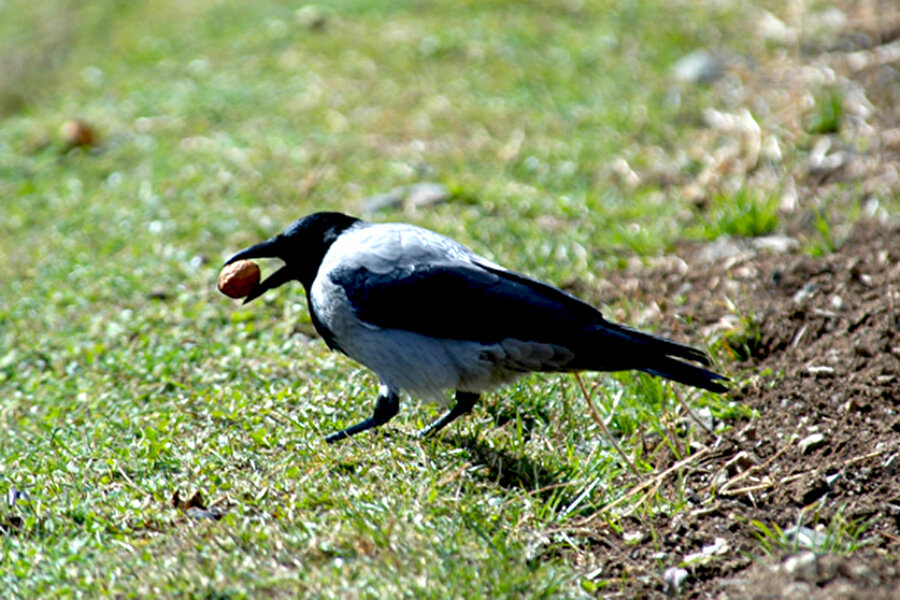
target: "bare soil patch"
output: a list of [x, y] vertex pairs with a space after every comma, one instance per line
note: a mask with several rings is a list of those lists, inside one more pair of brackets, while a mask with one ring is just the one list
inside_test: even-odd
[[[709, 191], [744, 186], [782, 193], [779, 234], [765, 238], [721, 238], [713, 242], [685, 244], [648, 263], [636, 259], [595, 287], [573, 283], [574, 292], [599, 304], [628, 297], [636, 308], [613, 311], [609, 317], [680, 339], [725, 338], [732, 353], [726, 369], [740, 382], [731, 397], [754, 411], [754, 417], [731, 422], [729, 430], [698, 439], [697, 460], [660, 481], [657, 493], [670, 499], [686, 491], [692, 508], [677, 513], [630, 516], [613, 527], [596, 515], [572, 525], [587, 547], [568, 557], [596, 582], [603, 597], [768, 598], [900, 598], [900, 219], [879, 208], [882, 198], [896, 198], [900, 158], [900, 44], [900, 13], [893, 2], [844, 2], [824, 12], [797, 17], [762, 14], [754, 30], [768, 42], [787, 45], [750, 70], [732, 69], [720, 83], [726, 112], [714, 112], [696, 139], [710, 156], [708, 168], [693, 178], [680, 169], [669, 190], [672, 196], [690, 199], [701, 212]], [[829, 89], [841, 95], [843, 112], [834, 131], [814, 131], [808, 127], [816, 98]], [[763, 161], [760, 147], [794, 148], [784, 161], [777, 152]], [[721, 152], [708, 152], [724, 136], [732, 140]], [[853, 205], [861, 209], [862, 221], [851, 215]], [[674, 455], [661, 471], [678, 462]], [[825, 255], [812, 256], [815, 246]]]
[[[757, 250], [751, 241], [696, 245], [682, 247], [677, 255], [615, 273], [607, 281], [610, 291], [623, 289], [653, 307], [653, 298], [675, 299], [644, 316], [661, 322], [663, 330], [674, 335], [685, 328], [727, 331], [733, 328], [738, 315], [755, 315], [750, 335], [732, 338], [738, 377], [747, 377], [733, 398], [755, 410], [756, 418], [738, 421], [724, 435], [706, 440], [710, 451], [682, 474], [687, 479], [676, 483], [696, 493], [696, 508], [672, 517], [636, 518], [624, 529], [647, 533], [622, 536], [594, 521], [584, 523], [594, 541], [592, 556], [583, 560], [609, 580], [625, 582], [605, 591], [626, 597], [664, 595], [668, 567], [685, 568], [679, 589], [689, 598], [900, 597], [900, 572], [893, 557], [900, 555], [900, 255], [900, 224], [859, 222], [838, 252], [817, 259], [803, 254]], [[674, 480], [665, 481], [660, 493], [676, 493]], [[804, 547], [812, 546], [820, 556], [797, 557]], [[782, 531], [784, 536], [767, 536], [759, 523], [773, 532]]]

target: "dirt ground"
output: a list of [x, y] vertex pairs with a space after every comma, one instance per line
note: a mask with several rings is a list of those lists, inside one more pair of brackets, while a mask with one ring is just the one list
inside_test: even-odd
[[[767, 43], [786, 46], [752, 68], [731, 65], [718, 85], [725, 110], [705, 114], [706, 129], [698, 133], [696, 155], [706, 157], [706, 168], [693, 178], [665, 165], [632, 174], [640, 179], [668, 172], [669, 196], [690, 200], [701, 212], [711, 189], [728, 190], [737, 185], [782, 192], [778, 234], [763, 238], [730, 238], [684, 245], [650, 262], [634, 260], [596, 286], [572, 283], [573, 292], [602, 306], [626, 295], [637, 308], [610, 313], [610, 318], [681, 339], [725, 337], [733, 353], [725, 369], [741, 385], [731, 393], [735, 402], [753, 409], [754, 417], [732, 421], [717, 435], [702, 433], [693, 449], [696, 460], [679, 466], [674, 456], [659, 466], [657, 494], [671, 498], [685, 488], [694, 508], [671, 516], [629, 516], [615, 529], [595, 515], [573, 526], [588, 548], [569, 557], [591, 580], [604, 582], [595, 593], [604, 597], [760, 598], [773, 599], [900, 598], [900, 217], [879, 209], [879, 198], [895, 197], [900, 186], [900, 13], [892, 0], [844, 1], [791, 22], [789, 11], [779, 17], [764, 12], [748, 29]], [[840, 91], [844, 112], [835, 131], [809, 130], [810, 101], [825, 88]], [[780, 162], [777, 152], [764, 159], [760, 147], [808, 147], [805, 160]], [[851, 217], [851, 206], [861, 207], [862, 221]], [[819, 256], [809, 250], [814, 239], [821, 241]], [[832, 227], [820, 229], [823, 213]]]
[[[818, 259], [798, 252], [760, 250], [759, 240], [686, 246], [670, 257], [619, 272], [606, 281], [610, 290], [628, 289], [645, 306], [657, 298], [678, 299], [677, 305], [662, 306], [648, 316], [676, 335], [690, 322], [691, 329], [723, 332], [734, 329], [734, 315], [754, 315], [756, 334], [732, 339], [736, 359], [732, 372], [745, 381], [733, 394], [734, 400], [755, 410], [757, 418], [736, 421], [726, 433], [701, 439], [708, 451], [682, 472], [683, 483], [696, 494], [696, 509], [676, 516], [626, 521], [624, 536], [597, 522], [585, 522], [593, 546], [589, 557], [580, 557], [587, 567], [600, 570], [604, 578], [626, 582], [603, 590], [610, 597], [653, 597], [677, 590], [686, 598], [900, 598], [900, 408], [900, 222], [859, 222], [838, 251]], [[663, 481], [660, 494], [675, 493], [675, 478]], [[765, 535], [760, 523], [774, 532], [776, 525], [784, 535]]]

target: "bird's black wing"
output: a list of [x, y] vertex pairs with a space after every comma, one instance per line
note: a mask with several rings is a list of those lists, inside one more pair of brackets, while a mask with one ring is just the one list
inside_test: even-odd
[[486, 265], [456, 261], [441, 263], [407, 264], [386, 272], [376, 272], [362, 266], [335, 269], [328, 274], [331, 281], [343, 288], [359, 319], [374, 326], [405, 330], [443, 339], [469, 340], [491, 343], [510, 338], [570, 345], [588, 329], [605, 322], [599, 312], [589, 305], [559, 289], [530, 278]]

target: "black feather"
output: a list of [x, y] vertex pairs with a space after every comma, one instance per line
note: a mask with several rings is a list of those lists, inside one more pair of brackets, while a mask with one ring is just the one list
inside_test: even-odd
[[364, 268], [338, 269], [330, 273], [331, 281], [343, 288], [359, 319], [380, 328], [406, 330], [441, 339], [472, 340], [491, 345], [509, 339], [555, 344], [573, 351], [574, 359], [564, 366], [557, 364], [550, 370], [599, 370], [608, 371], [640, 369], [704, 388], [722, 392], [725, 388], [713, 382], [722, 378], [707, 370], [670, 358], [675, 357], [710, 365], [708, 357], [699, 349], [609, 322], [595, 308], [557, 288], [525, 276], [482, 264], [446, 263], [407, 265], [386, 273], [377, 273]]
[[486, 269], [474, 264], [450, 263], [413, 265], [385, 273], [377, 273], [364, 268], [334, 270], [330, 275], [331, 281], [343, 288], [359, 319], [376, 326], [411, 331], [438, 338], [495, 343], [509, 338], [570, 345], [584, 335], [585, 329], [602, 323], [604, 319], [596, 309], [556, 288], [504, 271]]
[[725, 393], [729, 389], [720, 383], [728, 381], [725, 377], [701, 367], [696, 366], [668, 356], [648, 357], [645, 365], [637, 367], [641, 371], [695, 387], [718, 393]]

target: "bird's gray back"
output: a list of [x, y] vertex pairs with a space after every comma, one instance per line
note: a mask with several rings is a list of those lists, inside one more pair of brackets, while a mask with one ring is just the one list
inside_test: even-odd
[[319, 269], [319, 277], [323, 276], [337, 268], [346, 269], [364, 268], [373, 273], [381, 274], [431, 263], [445, 263], [449, 261], [461, 261], [470, 264], [474, 259], [487, 264], [492, 264], [456, 241], [435, 232], [412, 225], [398, 223], [381, 224], [361, 223], [348, 230], [337, 239], [326, 254]]

